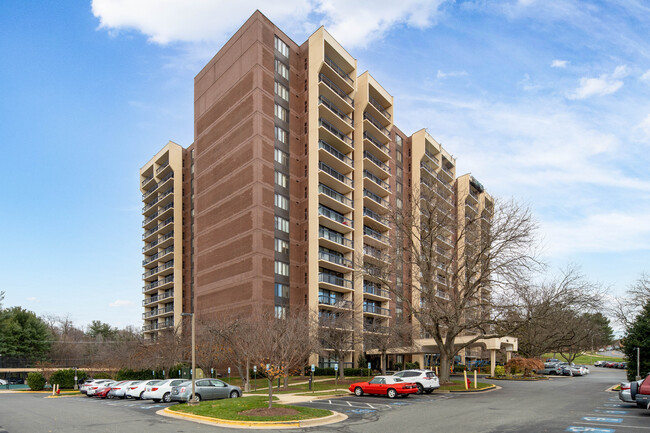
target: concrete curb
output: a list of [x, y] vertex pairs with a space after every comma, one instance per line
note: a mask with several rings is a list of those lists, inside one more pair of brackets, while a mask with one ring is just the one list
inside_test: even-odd
[[173, 411], [169, 410], [169, 407], [156, 412], [156, 414], [163, 416], [210, 425], [216, 425], [221, 427], [245, 429], [285, 429], [311, 427], [331, 424], [343, 421], [349, 418], [345, 415], [334, 411], [332, 415], [325, 417], [305, 420], [283, 421], [249, 421], [227, 420]]
[[494, 384], [490, 386], [482, 389], [478, 389], [474, 390], [475, 389], [463, 390], [437, 390], [433, 391], [433, 394], [445, 394], [449, 393], [460, 394], [469, 393], [471, 394], [476, 393], [480, 393], [489, 392], [497, 390], [502, 389], [502, 388]]

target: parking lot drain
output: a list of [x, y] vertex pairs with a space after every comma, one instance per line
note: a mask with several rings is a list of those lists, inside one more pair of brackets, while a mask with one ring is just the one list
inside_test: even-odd
[[579, 426], [571, 426], [565, 430], [568, 432], [582, 432], [603, 433], [615, 433], [615, 429], [606, 429], [589, 427]]
[[621, 418], [616, 418], [598, 417], [594, 417], [586, 416], [582, 418], [585, 421], [594, 422], [615, 423], [622, 423], [623, 419]]

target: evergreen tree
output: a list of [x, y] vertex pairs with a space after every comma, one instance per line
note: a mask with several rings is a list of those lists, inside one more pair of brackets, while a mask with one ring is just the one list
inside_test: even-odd
[[639, 314], [626, 332], [623, 343], [623, 351], [626, 357], [628, 364], [627, 376], [630, 381], [635, 380], [637, 359], [637, 347], [640, 348], [640, 376], [643, 378], [650, 373], [650, 302], [646, 302]]
[[0, 311], [0, 355], [8, 357], [22, 358], [26, 360], [42, 360], [50, 349], [51, 341], [51, 336], [47, 326], [43, 320], [38, 317], [32, 311], [25, 310], [20, 307], [14, 307]]

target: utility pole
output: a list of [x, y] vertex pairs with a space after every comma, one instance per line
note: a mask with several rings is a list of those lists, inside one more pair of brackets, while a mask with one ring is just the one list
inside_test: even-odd
[[191, 374], [192, 386], [192, 392], [191, 399], [187, 403], [189, 406], [198, 405], [198, 403], [195, 399], [195, 378], [196, 374], [195, 353], [195, 313], [181, 313], [181, 316], [191, 316], [191, 340], [192, 362]]
[[637, 347], [637, 369], [636, 380], [640, 380], [641, 379], [640, 374], [640, 347]]

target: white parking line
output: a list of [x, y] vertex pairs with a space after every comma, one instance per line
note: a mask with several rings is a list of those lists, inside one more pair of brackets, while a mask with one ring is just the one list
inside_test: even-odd
[[576, 424], [580, 424], [600, 426], [601, 426], [618, 429], [623, 428], [641, 429], [646, 430], [650, 430], [650, 427], [636, 426], [629, 426], [621, 424], [606, 424], [594, 423], [584, 422], [580, 422]]

